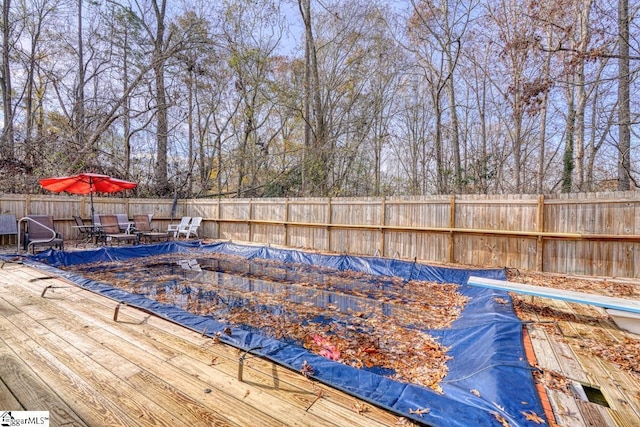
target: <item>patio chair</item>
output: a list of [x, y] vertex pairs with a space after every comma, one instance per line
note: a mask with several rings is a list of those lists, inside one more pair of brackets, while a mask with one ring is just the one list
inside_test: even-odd
[[191, 237], [192, 234], [195, 238], [199, 237], [197, 231], [201, 223], [203, 217], [193, 217], [187, 227], [178, 230], [177, 235], [178, 239], [183, 234], [186, 240]]
[[130, 221], [127, 214], [113, 214], [116, 216], [121, 232], [130, 233], [131, 233], [134, 223]]
[[100, 215], [100, 227], [103, 234], [104, 243], [113, 242], [117, 242], [119, 246], [121, 242], [129, 242], [133, 244], [138, 244], [138, 236], [135, 234], [124, 233], [120, 231], [120, 227], [118, 223], [118, 219], [116, 215]]
[[23, 249], [27, 251], [31, 250], [34, 254], [36, 246], [46, 246], [50, 248], [56, 247], [60, 250], [64, 250], [64, 243], [60, 234], [54, 230], [54, 220], [53, 216], [47, 215], [29, 215], [19, 221], [24, 222], [25, 226], [21, 238]]
[[76, 225], [72, 228], [74, 228], [78, 231], [80, 239], [84, 242], [88, 242], [93, 236], [93, 227], [90, 225], [86, 225], [80, 216], [74, 215], [73, 218]]
[[173, 233], [173, 237], [176, 238], [178, 235], [178, 231], [181, 230], [188, 228], [189, 224], [191, 221], [191, 217], [187, 216], [183, 216], [181, 219], [180, 223], [175, 224], [169, 224], [168, 227], [167, 232], [169, 233]]
[[150, 222], [150, 215], [134, 215], [135, 230], [138, 236], [139, 241], [147, 241], [150, 243], [154, 241], [167, 241], [169, 238], [169, 232], [161, 232], [156, 228], [152, 228]]
[[15, 215], [0, 215], [0, 236], [2, 236], [2, 244], [4, 244], [4, 236], [7, 235], [11, 236], [13, 235], [18, 236], [18, 231], [17, 220]]

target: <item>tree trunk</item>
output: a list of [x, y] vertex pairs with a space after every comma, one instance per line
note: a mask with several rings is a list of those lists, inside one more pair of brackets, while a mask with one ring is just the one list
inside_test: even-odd
[[157, 146], [156, 153], [155, 176], [154, 174], [156, 191], [158, 196], [162, 196], [168, 194], [168, 177], [167, 173], [168, 169], [167, 159], [168, 141], [168, 132], [167, 105], [164, 78], [164, 68], [158, 60], [154, 68], [156, 88], [157, 114], [157, 133], [156, 137]]
[[628, 13], [629, 9], [628, 0], [619, 0], [618, 7], [618, 17], [619, 35], [618, 40], [619, 52], [618, 67], [619, 71], [618, 82], [618, 116], [619, 150], [618, 173], [618, 190], [622, 191], [626, 191], [630, 190], [630, 87], [630, 75], [629, 70], [630, 66], [629, 51], [629, 18]]
[[10, 9], [10, 0], [3, 1], [3, 19], [2, 23], [3, 27], [2, 64], [2, 76], [0, 79], [0, 84], [2, 88], [4, 125], [1, 141], [0, 150], [0, 156], [5, 159], [14, 159], [14, 153], [13, 103], [12, 92], [10, 61], [10, 48], [11, 44], [10, 39], [11, 26], [9, 13]]
[[[546, 146], [546, 129], [547, 113], [549, 89], [547, 88], [543, 93], [541, 102], [540, 113], [539, 155], [538, 169], [536, 187], [536, 192], [539, 194], [543, 194], [544, 190], [544, 178]], [[543, 68], [543, 77], [546, 81], [550, 79], [550, 74], [551, 52], [546, 52]], [[547, 30], [547, 45], [550, 46], [552, 41], [552, 33], [550, 29]]]
[[451, 125], [451, 146], [453, 153], [454, 183], [455, 192], [458, 194], [462, 194], [462, 186], [463, 182], [460, 150], [459, 123], [457, 112], [455, 91], [454, 74], [454, 70], [455, 64], [450, 52], [451, 44], [448, 44], [446, 53], [448, 72], [448, 80], [446, 84], [448, 95]]
[[573, 186], [575, 190], [583, 191], [584, 181], [585, 128], [585, 113], [587, 102], [587, 95], [585, 75], [585, 58], [590, 38], [589, 17], [592, 1], [586, 0], [580, 7], [580, 28], [578, 44], [578, 50], [581, 56], [578, 60], [576, 72], [576, 104], [575, 127], [575, 148], [574, 177]]
[[34, 129], [36, 122], [36, 108], [34, 107], [35, 77], [36, 66], [38, 65], [36, 57], [40, 40], [40, 34], [43, 21], [39, 15], [35, 30], [31, 37], [31, 42], [27, 68], [26, 90], [25, 103], [25, 118], [26, 122], [25, 129], [26, 153], [26, 158], [25, 162], [30, 166], [34, 166], [37, 161], [39, 150], [37, 145], [41, 143], [35, 140], [34, 135]]
[[[131, 146], [130, 142], [131, 136], [130, 99], [129, 95], [123, 102], [123, 131], [124, 153], [124, 167], [125, 179], [130, 179], [131, 157]], [[125, 25], [124, 32], [123, 61], [123, 93], [125, 94], [129, 91], [128, 74], [128, 31]]]
[[[434, 143], [435, 147], [436, 163], [437, 174], [436, 183], [437, 194], [447, 194], [446, 175], [446, 169], [444, 163], [444, 157], [442, 143], [442, 115], [439, 103], [439, 96], [434, 98], [436, 125]], [[423, 189], [423, 194], [426, 194], [426, 185]]]
[[[313, 106], [314, 121], [307, 115], [307, 127], [313, 123], [313, 128], [308, 130], [312, 135], [305, 135], [305, 138], [310, 138], [312, 149], [305, 152], [307, 169], [306, 179], [310, 187], [310, 196], [326, 196], [328, 189], [328, 179], [330, 166], [324, 117], [324, 111], [321, 100], [317, 54], [312, 28], [310, 0], [299, 0], [299, 6], [305, 29], [305, 56], [306, 62], [305, 74], [307, 87], [306, 91], [306, 102]], [[309, 105], [305, 105], [305, 109], [310, 109]]]
[[154, 177], [157, 196], [162, 196], [170, 194], [170, 189], [168, 183], [168, 166], [167, 162], [168, 140], [168, 108], [166, 96], [166, 89], [164, 79], [164, 65], [165, 61], [163, 47], [164, 41], [166, 0], [160, 0], [160, 6], [157, 0], [152, 1], [156, 17], [156, 33], [154, 42], [153, 63], [153, 69], [155, 77], [156, 100], [158, 109], [157, 114], [157, 143], [155, 171]]
[[188, 157], [187, 184], [187, 197], [191, 197], [193, 193], [193, 184], [192, 169], [191, 165], [194, 158], [194, 101], [195, 79], [195, 74], [194, 70], [195, 66], [195, 62], [189, 67], [188, 90]]
[[575, 119], [574, 96], [572, 87], [567, 89], [568, 94], [567, 98], [568, 102], [568, 111], [566, 125], [566, 141], [563, 162], [562, 187], [562, 192], [566, 193], [570, 193], [573, 187], [572, 182], [574, 166], [574, 137]]
[[85, 154], [89, 157], [89, 161], [92, 161], [94, 156], [94, 147], [89, 147], [85, 146], [85, 90], [84, 44], [83, 39], [83, 16], [82, 12], [83, 0], [78, 0], [78, 64], [78, 77], [75, 101], [76, 108], [75, 113], [75, 128], [77, 149], [82, 151], [89, 150]]

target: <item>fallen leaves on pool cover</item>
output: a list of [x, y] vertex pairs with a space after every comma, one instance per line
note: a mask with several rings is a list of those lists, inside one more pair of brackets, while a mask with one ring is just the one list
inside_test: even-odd
[[[248, 260], [236, 256], [212, 253], [200, 254], [173, 254], [129, 260], [125, 263], [105, 263], [69, 268], [92, 279], [181, 308], [196, 314], [210, 316], [221, 322], [248, 329], [285, 341], [298, 343], [316, 354], [359, 368], [369, 369], [398, 380], [423, 385], [442, 392], [438, 384], [447, 373], [447, 350], [425, 330], [447, 328], [458, 316], [468, 298], [457, 292], [458, 285], [415, 281], [404, 282], [400, 279], [303, 264], [282, 263], [271, 260]], [[184, 261], [189, 258], [197, 264]]]

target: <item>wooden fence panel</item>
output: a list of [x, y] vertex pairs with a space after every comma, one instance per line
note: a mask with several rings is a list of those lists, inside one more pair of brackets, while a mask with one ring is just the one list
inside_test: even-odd
[[639, 277], [638, 267], [640, 260], [640, 240], [633, 237], [640, 235], [640, 200], [637, 193], [620, 192], [616, 193], [598, 193], [552, 196], [545, 200], [545, 231], [552, 231], [564, 233], [578, 233], [585, 236], [592, 235], [602, 236], [600, 240], [586, 239], [552, 239], [545, 244], [544, 270], [564, 273], [609, 276]]
[[295, 223], [329, 224], [330, 220], [329, 209], [330, 203], [330, 199], [322, 198], [302, 198], [302, 199], [289, 200], [289, 221]]
[[289, 226], [287, 231], [288, 241], [287, 246], [306, 249], [315, 249], [323, 251], [329, 251], [329, 230], [325, 227], [313, 227]]
[[435, 198], [428, 198], [423, 201], [415, 199], [405, 199], [401, 198], [385, 200], [385, 225], [396, 226], [438, 227], [445, 228], [450, 226], [450, 197], [442, 197]]
[[183, 216], [184, 209], [183, 205], [176, 204], [174, 215], [172, 216], [172, 201], [164, 199], [129, 199], [127, 203], [125, 212], [131, 217], [138, 214], [153, 215], [152, 220], [159, 221], [164, 221], [177, 220]]
[[286, 215], [287, 203], [286, 199], [251, 199], [251, 218], [258, 221], [263, 220], [265, 221], [286, 222]]
[[[415, 232], [414, 228], [425, 228], [448, 229], [451, 224], [451, 198], [447, 196], [430, 196], [425, 198], [407, 197], [383, 199], [384, 207], [384, 225], [392, 228], [385, 229], [384, 237], [382, 241], [384, 246], [380, 251], [384, 256], [396, 258], [411, 259], [427, 259], [434, 262], [450, 262], [451, 235], [446, 231], [431, 231]], [[409, 227], [404, 231], [397, 230], [392, 227]]]
[[[628, 277], [640, 277], [640, 192], [605, 193], [538, 196], [534, 195], [506, 196], [436, 196], [380, 198], [216, 199], [167, 200], [163, 199], [129, 199], [125, 194], [94, 198], [95, 213], [126, 213], [130, 217], [139, 213], [154, 213], [154, 226], [161, 228], [185, 215], [203, 217], [201, 237], [233, 240], [355, 254], [374, 255], [441, 263], [446, 262], [486, 267], [506, 267], [573, 274]], [[90, 205], [88, 196], [0, 194], [0, 214], [14, 214], [19, 218], [29, 213], [48, 213], [54, 215], [57, 228], [67, 240], [76, 237], [72, 215], [78, 215], [89, 220]]]
[[326, 225], [331, 222], [330, 207], [331, 199], [327, 198], [301, 198], [299, 199], [290, 199], [287, 204], [288, 210], [288, 220], [291, 225], [287, 227], [287, 245], [293, 247], [309, 249], [316, 249], [326, 251], [330, 250], [330, 233]]
[[0, 214], [14, 214], [18, 218], [20, 218], [27, 214], [27, 208], [30, 198], [29, 196], [10, 194], [4, 194], [0, 193]]
[[260, 224], [255, 224], [251, 226], [251, 239], [245, 239], [245, 240], [258, 243], [267, 243], [275, 245], [287, 246], [285, 243], [285, 229], [284, 225]]
[[249, 215], [250, 211], [249, 207], [248, 200], [241, 200], [236, 199], [232, 200], [217, 200], [218, 214], [217, 218], [223, 220], [230, 220], [229, 222], [225, 221], [219, 222], [218, 229], [218, 239], [231, 240], [249, 241], [250, 229], [248, 221], [250, 219]]
[[456, 198], [455, 203], [455, 227], [466, 229], [522, 231], [537, 231], [537, 220], [538, 202], [537, 198], [512, 200], [502, 198], [498, 199], [484, 198], [486, 199], [469, 198], [466, 196], [463, 198]]

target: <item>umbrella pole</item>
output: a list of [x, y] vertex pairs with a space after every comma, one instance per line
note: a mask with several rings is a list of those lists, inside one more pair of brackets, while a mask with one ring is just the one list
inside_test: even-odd
[[90, 191], [90, 195], [91, 217], [91, 222], [93, 227], [95, 225], [94, 220], [94, 212], [93, 197], [93, 193], [94, 192]]
[[90, 200], [91, 220], [92, 228], [95, 226], [94, 219], [94, 213], [93, 194], [93, 186], [92, 177], [89, 177]]
[[94, 219], [95, 219], [94, 213], [93, 192], [93, 186], [92, 179], [90, 176], [89, 180], [90, 198], [91, 221], [91, 230], [93, 237], [95, 240], [95, 244], [98, 244], [99, 236], [98, 230], [96, 228]]

